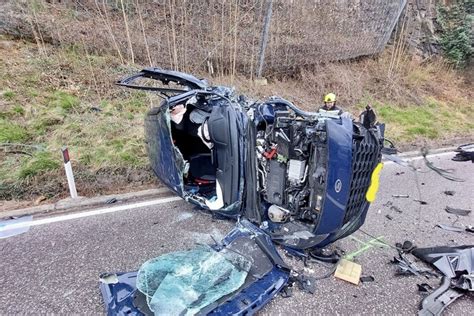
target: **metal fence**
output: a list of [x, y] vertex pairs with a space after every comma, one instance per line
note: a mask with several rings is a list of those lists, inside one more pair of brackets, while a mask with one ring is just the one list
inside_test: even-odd
[[[342, 60], [379, 53], [387, 43], [407, 0], [158, 0], [152, 1], [130, 0], [89, 0], [85, 1], [46, 1], [32, 9], [27, 0], [20, 5], [10, 3], [10, 13], [8, 26], [15, 29], [15, 23], [23, 25], [22, 30], [37, 30], [35, 36], [64, 44], [85, 44], [89, 51], [102, 52], [107, 51], [117, 54], [125, 61], [130, 61], [187, 71], [207, 71], [220, 74], [256, 74], [262, 61], [263, 75], [279, 72], [286, 72], [298, 67], [336, 60]], [[265, 20], [268, 27], [265, 35]], [[261, 49], [266, 47], [264, 56]]]

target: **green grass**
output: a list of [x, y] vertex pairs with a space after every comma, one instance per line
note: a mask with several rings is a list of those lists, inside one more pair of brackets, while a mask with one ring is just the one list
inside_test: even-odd
[[419, 138], [435, 139], [444, 136], [449, 133], [465, 132], [473, 128], [471, 123], [473, 118], [472, 111], [472, 106], [468, 105], [459, 106], [451, 105], [439, 102], [432, 98], [427, 98], [423, 105], [411, 105], [402, 107], [389, 104], [376, 103], [375, 107], [379, 116], [379, 121], [386, 123], [387, 127], [387, 131], [386, 136], [397, 141], [412, 141]]
[[65, 111], [66, 112], [68, 112], [76, 107], [78, 107], [80, 103], [78, 98], [75, 96], [70, 94], [63, 91], [56, 91], [50, 96], [49, 103], [49, 107], [54, 107], [59, 108]]
[[5, 100], [10, 101], [14, 99], [15, 97], [15, 92], [11, 91], [12, 90], [8, 90], [3, 92], [2, 96]]
[[26, 141], [29, 137], [29, 135], [26, 129], [20, 125], [19, 125], [14, 122], [9, 121], [5, 119], [0, 119], [0, 143], [11, 143], [22, 142]]
[[[27, 151], [32, 155], [0, 153], [0, 187], [8, 180], [8, 187], [21, 187], [32, 178], [44, 179], [56, 174], [61, 166], [60, 148], [65, 145], [69, 147], [73, 166], [93, 176], [99, 170], [135, 168], [145, 168], [148, 164], [144, 143], [143, 118], [150, 105], [151, 96], [144, 92], [127, 90], [110, 84], [133, 69], [129, 66], [120, 65], [116, 58], [108, 56], [85, 55], [83, 47], [76, 45], [62, 48], [50, 47], [47, 56], [30, 53], [37, 48], [34, 44], [19, 43], [20, 50], [5, 59], [4, 76], [0, 77], [0, 85], [3, 91], [0, 95], [0, 143], [21, 143], [34, 146], [41, 144], [41, 150]], [[399, 142], [405, 142], [420, 139], [434, 139], [474, 130], [473, 105], [466, 105], [466, 99], [460, 98], [460, 102], [446, 101], [442, 102], [435, 98], [426, 98], [421, 106], [390, 103], [385, 99], [377, 99], [368, 93], [355, 108], [359, 113], [368, 102], [375, 107], [380, 121], [387, 124], [387, 137]], [[415, 84], [422, 85], [432, 74], [424, 71], [409, 79]], [[92, 106], [101, 110], [91, 111]], [[92, 75], [89, 60], [92, 65]]]
[[25, 179], [36, 176], [41, 173], [58, 169], [61, 165], [59, 157], [55, 159], [49, 151], [41, 151], [35, 153], [31, 158], [23, 160], [17, 174], [17, 179]]

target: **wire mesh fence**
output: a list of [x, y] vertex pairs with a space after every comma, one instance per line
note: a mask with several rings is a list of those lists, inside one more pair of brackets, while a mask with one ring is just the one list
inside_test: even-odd
[[270, 19], [270, 25], [263, 64], [263, 75], [281, 72], [285, 73], [302, 66], [337, 60], [342, 60], [379, 53], [386, 44], [407, 0], [180, 0], [159, 0], [151, 1], [129, 0], [103, 0], [63, 1], [40, 2], [10, 2], [3, 14], [9, 16], [9, 22], [0, 26], [3, 32], [10, 33], [21, 30], [21, 36], [28, 34], [38, 42], [47, 41], [69, 45], [85, 44], [91, 52], [101, 53], [105, 52], [114, 53], [125, 62], [135, 62], [184, 71], [207, 71], [212, 74], [238, 74], [255, 75], [258, 66], [261, 49], [265, 16], [271, 1], [273, 7]]

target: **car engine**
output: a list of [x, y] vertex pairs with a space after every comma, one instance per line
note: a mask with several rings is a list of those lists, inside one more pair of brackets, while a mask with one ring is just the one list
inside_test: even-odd
[[[285, 222], [291, 219], [296, 219], [311, 223], [317, 219], [321, 206], [325, 180], [325, 159], [327, 155], [324, 153], [326, 136], [324, 119], [296, 118], [288, 111], [275, 111], [273, 122], [264, 121], [264, 125], [257, 129], [256, 147], [258, 178], [258, 190], [263, 200], [271, 204], [268, 210], [268, 216], [271, 221], [277, 223]], [[308, 181], [309, 175], [317, 175], [317, 181]]]

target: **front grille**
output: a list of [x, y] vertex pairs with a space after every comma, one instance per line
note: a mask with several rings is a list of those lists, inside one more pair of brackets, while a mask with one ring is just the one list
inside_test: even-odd
[[352, 176], [348, 202], [346, 206], [346, 211], [344, 219], [344, 225], [360, 213], [366, 202], [366, 193], [370, 184], [370, 181], [372, 172], [379, 161], [380, 147], [375, 136], [368, 131], [367, 131], [364, 137], [354, 137], [352, 147]]

